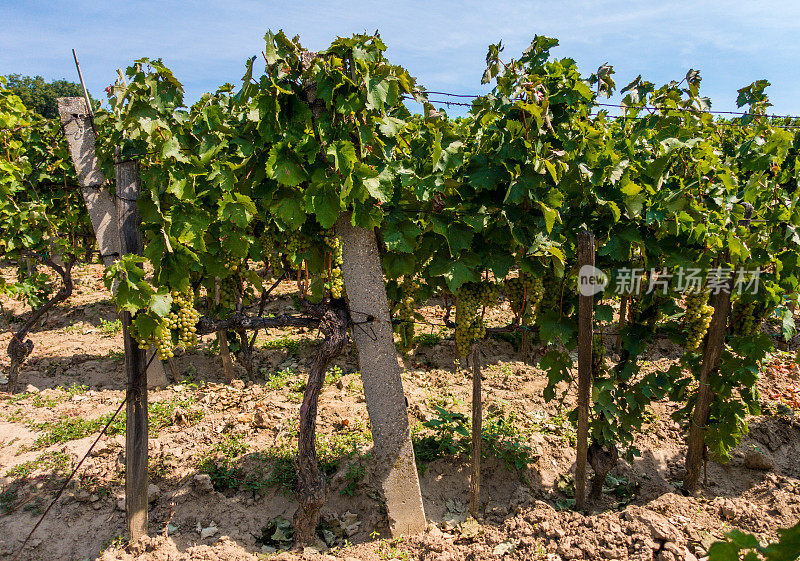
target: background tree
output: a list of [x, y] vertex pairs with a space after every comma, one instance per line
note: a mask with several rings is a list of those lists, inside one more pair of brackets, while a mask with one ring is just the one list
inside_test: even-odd
[[[58, 118], [56, 98], [61, 97], [83, 97], [83, 92], [79, 83], [70, 82], [66, 80], [55, 80], [47, 83], [42, 76], [29, 77], [18, 74], [8, 74], [7, 79], [7, 88], [21, 99], [26, 106], [46, 118]], [[99, 102], [93, 99], [90, 93], [90, 99], [94, 107], [99, 107]]]

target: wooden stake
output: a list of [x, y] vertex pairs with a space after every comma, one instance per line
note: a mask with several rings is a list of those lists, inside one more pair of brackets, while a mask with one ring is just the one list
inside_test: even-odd
[[[148, 526], [148, 430], [146, 352], [140, 348], [131, 331], [132, 314], [124, 311], [121, 315], [123, 329], [127, 383], [126, 456], [126, 512], [128, 532], [132, 541], [147, 534]], [[136, 205], [141, 189], [138, 162], [132, 160], [120, 162], [118, 148], [114, 156], [117, 161], [115, 165], [118, 221], [121, 253], [139, 255], [144, 251], [140, 228], [140, 219]]]
[[593, 270], [595, 259], [593, 233], [583, 231], [578, 234], [579, 289], [578, 348], [578, 421], [577, 430], [575, 486], [576, 509], [581, 510], [585, 507], [586, 491], [586, 472], [588, 441], [588, 423], [592, 380], [591, 371], [592, 366], [593, 306], [593, 295], [588, 288], [594, 284]]
[[476, 519], [480, 506], [481, 453], [482, 431], [482, 403], [481, 370], [479, 359], [479, 345], [476, 341], [472, 347], [472, 367], [473, 381], [472, 404], [472, 458], [470, 484], [470, 514]]

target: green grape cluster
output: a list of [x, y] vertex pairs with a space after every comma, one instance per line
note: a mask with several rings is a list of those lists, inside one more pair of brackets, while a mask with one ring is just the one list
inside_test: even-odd
[[287, 232], [289, 231], [283, 233], [283, 249], [282, 253], [288, 255], [302, 253], [308, 251], [311, 245], [309, 238], [298, 231]]
[[594, 333], [592, 340], [592, 374], [595, 378], [606, 374], [607, 370], [605, 362], [605, 347], [601, 333]]
[[742, 298], [739, 298], [733, 302], [731, 317], [731, 324], [729, 327], [730, 334], [735, 336], [750, 335], [757, 333], [764, 318], [764, 307], [755, 301], [746, 301]]
[[330, 291], [331, 296], [337, 299], [342, 297], [344, 292], [344, 285], [341, 267], [343, 263], [342, 254], [342, 241], [331, 232], [325, 235], [323, 239], [326, 246], [331, 254], [331, 271], [326, 270], [322, 273], [325, 281], [325, 288]]
[[685, 348], [690, 351], [695, 351], [699, 348], [701, 343], [707, 332], [714, 311], [713, 307], [707, 304], [708, 296], [708, 291], [690, 291], [686, 297], [685, 302], [686, 306], [685, 325], [687, 332]]
[[267, 270], [272, 266], [274, 274], [280, 275], [283, 273], [282, 269], [278, 271], [281, 267], [278, 250], [280, 246], [281, 237], [276, 228], [269, 227], [264, 230], [259, 239], [263, 250], [264, 259]]
[[486, 329], [482, 318], [478, 313], [479, 307], [494, 305], [499, 295], [499, 288], [497, 284], [485, 281], [480, 283], [467, 283], [461, 286], [457, 294], [456, 313], [456, 331], [455, 336], [457, 355], [462, 358], [466, 357], [473, 341], [485, 337]]
[[562, 287], [561, 279], [557, 278], [552, 272], [548, 272], [541, 280], [542, 286], [542, 296], [540, 299], [540, 309], [550, 311], [554, 310], [558, 311], [561, 305]]
[[171, 292], [173, 302], [171, 311], [164, 317], [160, 319], [156, 328], [150, 337], [144, 338], [136, 334], [137, 343], [141, 349], [147, 349], [152, 343], [156, 348], [159, 360], [166, 360], [174, 356], [173, 333], [179, 346], [186, 348], [197, 344], [196, 326], [200, 318], [200, 314], [194, 307], [194, 293], [190, 288], [182, 292], [176, 291]]
[[226, 277], [228, 278], [221, 279], [219, 283], [219, 305], [223, 308], [229, 310], [235, 309], [236, 305], [237, 282], [235, 277]]
[[394, 331], [399, 335], [400, 339], [399, 347], [403, 352], [407, 352], [412, 348], [415, 335], [414, 303], [416, 299], [415, 295], [419, 287], [418, 281], [411, 279], [405, 279], [400, 287], [401, 293], [401, 298], [396, 308], [396, 312], [400, 322], [394, 326]]
[[533, 321], [534, 314], [537, 306], [544, 296], [544, 285], [541, 279], [534, 277], [528, 273], [521, 273], [519, 277], [507, 279], [504, 283], [509, 302], [512, 310], [517, 317], [521, 319], [523, 325], [530, 325]]

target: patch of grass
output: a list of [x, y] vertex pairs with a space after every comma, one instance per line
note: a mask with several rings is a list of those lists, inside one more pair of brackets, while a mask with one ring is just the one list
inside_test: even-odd
[[[114, 413], [108, 413], [94, 419], [85, 419], [81, 417], [62, 417], [56, 421], [34, 424], [35, 428], [44, 432], [33, 444], [31, 448], [35, 450], [61, 443], [79, 439], [98, 433], [110, 420]], [[194, 400], [188, 397], [155, 402], [148, 405], [149, 427], [150, 437], [156, 438], [160, 431], [171, 424], [171, 416], [177, 407], [188, 408]], [[111, 423], [106, 431], [107, 435], [125, 434], [126, 413], [123, 409]], [[193, 424], [199, 421], [204, 415], [202, 410], [191, 411], [187, 410], [189, 424]]]
[[117, 334], [121, 332], [122, 328], [120, 318], [109, 322], [101, 318], [99, 328], [100, 332], [105, 336], [112, 336]]
[[32, 403], [36, 408], [54, 408], [59, 404], [60, 400], [53, 396], [45, 396], [40, 394], [42, 393], [38, 393], [33, 396]]
[[298, 353], [300, 348], [301, 340], [292, 338], [287, 335], [285, 335], [276, 339], [268, 340], [262, 343], [262, 349], [269, 350], [287, 350], [293, 355]]
[[535, 432], [557, 436], [566, 440], [570, 445], [574, 445], [577, 441], [576, 430], [569, 418], [569, 413], [564, 407], [554, 416], [548, 417], [543, 413], [539, 418], [535, 419], [531, 428]]
[[73, 396], [83, 394], [90, 388], [86, 385], [81, 385], [74, 382], [71, 385], [65, 388], [62, 388], [65, 393], [67, 398], [71, 399]]
[[388, 560], [392, 559], [400, 561], [409, 561], [411, 558], [409, 552], [405, 550], [401, 550], [398, 546], [405, 540], [402, 537], [382, 541], [378, 547], [379, 558], [382, 560]]
[[125, 356], [123, 351], [111, 350], [106, 354], [105, 358], [112, 360], [116, 362], [120, 362], [124, 361]]
[[127, 545], [127, 539], [121, 535], [116, 536], [104, 541], [101, 546], [100, 551], [101, 553], [108, 549], [121, 549]]
[[[79, 439], [83, 438], [99, 431], [104, 424], [102, 421], [104, 417], [93, 419], [85, 419], [81, 417], [61, 417], [58, 421], [39, 423], [34, 425], [36, 429], [44, 431], [44, 434], [39, 436], [33, 444], [32, 449], [36, 450], [57, 444]], [[124, 432], [124, 420], [121, 429]], [[119, 415], [115, 422], [119, 423]], [[112, 431], [111, 426], [108, 432]]]
[[11, 484], [0, 492], [0, 513], [5, 514], [12, 510], [15, 507], [19, 500], [19, 489], [26, 483], [21, 479], [11, 483]]
[[[217, 492], [232, 489], [257, 492], [266, 487], [276, 488], [281, 494], [290, 495], [297, 489], [297, 477], [294, 459], [297, 453], [297, 431], [293, 430], [286, 433], [273, 447], [266, 451], [246, 453], [250, 445], [243, 441], [244, 436], [231, 436], [213, 446], [201, 459], [198, 468], [200, 472], [209, 474]], [[343, 459], [359, 455], [359, 463], [365, 463], [359, 448], [371, 442], [371, 434], [364, 423], [355, 423], [346, 430], [329, 436], [317, 434], [316, 447], [320, 468], [329, 478], [338, 468]], [[351, 475], [353, 492], [361, 478], [355, 470]]]
[[70, 466], [70, 456], [63, 452], [50, 451], [43, 453], [34, 460], [24, 462], [7, 471], [5, 477], [22, 478], [30, 477], [36, 471], [49, 470], [53, 472], [60, 473], [66, 472]]
[[444, 339], [442, 333], [435, 334], [431, 333], [424, 333], [415, 337], [414, 340], [415, 345], [426, 346], [432, 347], [440, 343]]
[[64, 332], [68, 334], [81, 334], [84, 332], [85, 328], [84, 326], [77, 324], [73, 324], [69, 325], [64, 328]]
[[271, 373], [265, 371], [266, 381], [265, 386], [270, 389], [279, 390], [289, 386], [296, 377], [296, 373], [291, 369], [284, 369], [280, 371]]

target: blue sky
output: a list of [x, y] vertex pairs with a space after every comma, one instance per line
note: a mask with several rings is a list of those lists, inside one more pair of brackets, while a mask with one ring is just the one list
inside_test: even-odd
[[262, 51], [264, 31], [283, 29], [290, 35], [300, 35], [303, 45], [313, 50], [325, 48], [335, 36], [380, 29], [391, 62], [405, 66], [428, 89], [464, 93], [482, 93], [488, 90], [480, 85], [487, 45], [502, 40], [506, 58], [518, 56], [535, 34], [554, 36], [562, 43], [553, 54], [575, 58], [585, 76], [607, 61], [615, 67], [618, 88], [640, 74], [657, 84], [683, 77], [690, 67], [701, 70], [703, 93], [712, 99], [714, 110], [735, 110], [736, 89], [764, 77], [773, 84], [768, 90], [776, 113], [800, 114], [800, 0], [744, 2], [676, 1], [553, 1], [439, 2], [427, 1], [281, 2], [240, 0], [179, 2], [157, 1], [103, 2], [95, 1], [49, 2], [0, 0], [0, 74], [16, 73], [77, 80], [70, 49], [76, 48], [88, 87], [95, 97], [104, 97], [102, 89], [114, 81], [115, 70], [142, 56], [163, 58], [185, 85], [188, 102], [226, 82], [239, 83], [245, 59]]

